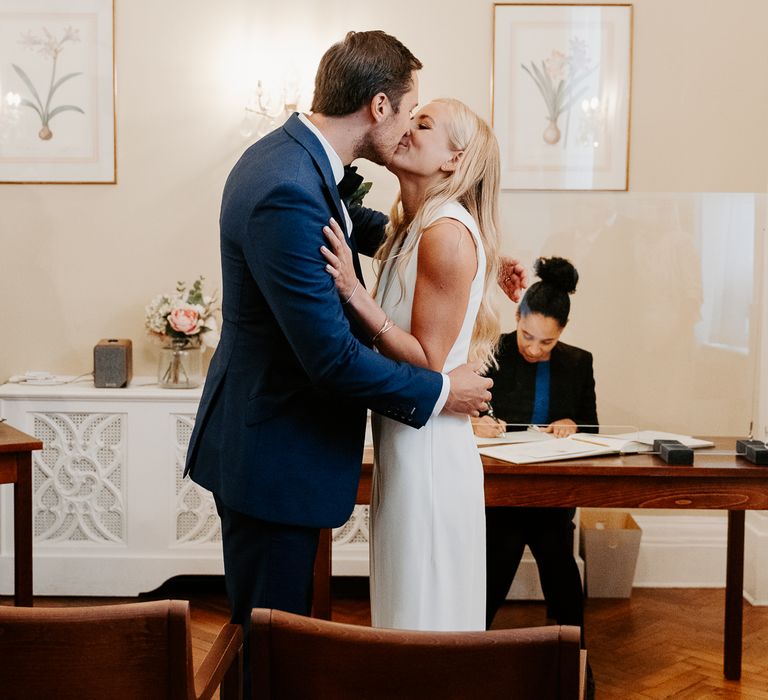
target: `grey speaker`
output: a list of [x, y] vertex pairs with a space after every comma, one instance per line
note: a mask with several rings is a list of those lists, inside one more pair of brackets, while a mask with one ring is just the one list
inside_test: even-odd
[[94, 386], [98, 388], [118, 388], [127, 386], [132, 377], [132, 341], [128, 339], [112, 339], [101, 339], [94, 347]]

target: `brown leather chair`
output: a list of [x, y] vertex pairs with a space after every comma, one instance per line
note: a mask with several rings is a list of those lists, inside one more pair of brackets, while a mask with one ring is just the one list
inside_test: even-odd
[[255, 609], [252, 614], [251, 659], [253, 698], [353, 700], [457, 699], [480, 698], [491, 700], [499, 698], [520, 700], [575, 699], [582, 697], [585, 655], [580, 654], [578, 627], [558, 626], [476, 632], [426, 632], [380, 629], [338, 623], [295, 615], [275, 610]]
[[5, 700], [31, 699], [128, 700], [211, 698], [221, 684], [222, 697], [236, 697], [241, 691], [242, 661], [242, 627], [228, 623], [221, 631], [197, 672], [193, 675], [189, 602], [167, 600], [118, 605], [57, 608], [21, 608], [0, 606], [0, 696]]

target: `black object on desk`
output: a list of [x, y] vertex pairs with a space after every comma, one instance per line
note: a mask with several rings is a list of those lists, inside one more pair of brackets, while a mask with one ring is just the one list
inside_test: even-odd
[[754, 445], [750, 444], [745, 446], [745, 451], [744, 456], [746, 459], [754, 464], [762, 466], [768, 466], [768, 447], [764, 444]]
[[745, 455], [747, 446], [751, 445], [754, 446], [766, 446], [762, 441], [751, 439], [741, 439], [736, 441], [736, 455]]
[[682, 466], [689, 466], [693, 464], [693, 449], [686, 446], [678, 440], [655, 440], [653, 444], [653, 451], [658, 452], [660, 457], [668, 464]]

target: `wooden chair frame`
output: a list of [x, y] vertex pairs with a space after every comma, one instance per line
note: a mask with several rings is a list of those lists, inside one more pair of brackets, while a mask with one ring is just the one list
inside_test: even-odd
[[252, 613], [250, 647], [253, 698], [332, 698], [336, 700], [387, 700], [391, 698], [440, 698], [444, 700], [478, 697], [490, 700], [513, 697], [517, 700], [575, 700], [583, 696], [586, 654], [581, 652], [579, 627], [555, 626], [475, 632], [426, 632], [383, 629], [344, 624], [267, 609], [256, 609]]
[[208, 700], [220, 685], [222, 697], [240, 697], [242, 690], [242, 627], [229, 623], [221, 630], [197, 672], [193, 668], [189, 601], [165, 600], [117, 605], [57, 608], [25, 608], [0, 606], [0, 687], [3, 700], [27, 698], [76, 698], [80, 700], [134, 700], [138, 698], [166, 698], [174, 700]]

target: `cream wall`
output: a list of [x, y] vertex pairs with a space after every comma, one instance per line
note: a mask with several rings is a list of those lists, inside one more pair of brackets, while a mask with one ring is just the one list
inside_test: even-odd
[[[238, 131], [251, 80], [290, 63], [302, 75], [310, 76], [323, 49], [349, 29], [383, 28], [401, 38], [426, 64], [421, 76], [422, 103], [441, 94], [458, 97], [489, 118], [493, 3], [477, 0], [392, 0], [388, 3], [294, 0], [273, 3], [232, 0], [215, 6], [201, 0], [117, 0], [116, 24], [118, 184], [114, 186], [22, 185], [0, 187], [0, 297], [3, 301], [0, 379], [32, 368], [72, 374], [90, 371], [92, 347], [100, 337], [132, 337], [137, 374], [153, 374], [156, 349], [143, 335], [143, 307], [156, 293], [172, 289], [176, 280], [205, 275], [211, 289], [219, 286], [217, 219], [220, 194], [226, 174], [246, 144]], [[768, 5], [762, 1], [638, 0], [635, 6], [630, 187], [633, 192], [765, 192], [768, 179], [768, 62], [763, 29], [768, 25]], [[542, 221], [568, 221], [570, 208], [606, 201], [599, 195], [540, 194], [504, 192], [501, 199], [505, 250], [529, 260], [544, 249], [554, 232], [523, 225], [519, 212]], [[366, 163], [362, 169], [375, 183], [367, 203], [387, 209], [395, 191], [394, 178]], [[506, 327], [513, 325], [512, 306], [505, 311]]]

